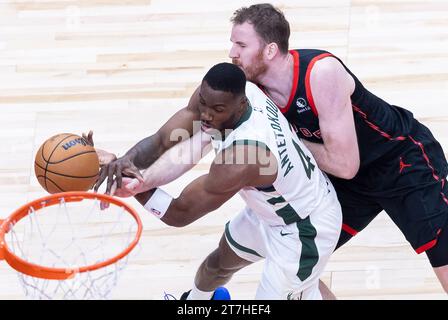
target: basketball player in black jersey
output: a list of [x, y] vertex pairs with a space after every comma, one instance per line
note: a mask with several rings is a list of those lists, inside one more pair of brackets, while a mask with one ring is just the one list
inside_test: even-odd
[[[288, 50], [288, 43], [290, 32], [289, 25], [281, 11], [268, 4], [259, 4], [237, 10], [232, 18], [233, 25], [231, 39], [233, 45], [229, 55], [233, 62], [245, 72], [247, 79], [258, 84], [273, 100], [295, 128], [313, 154], [320, 168], [329, 174], [338, 194], [343, 210], [343, 228], [338, 248], [364, 228], [384, 209], [418, 254], [425, 252], [444, 290], [448, 293], [448, 184], [447, 180], [448, 166], [441, 146], [426, 127], [417, 121], [409, 111], [386, 102], [368, 91], [351, 71], [336, 56], [321, 50]], [[192, 134], [191, 122], [200, 118], [192, 106], [197, 104], [195, 92], [187, 107], [179, 111], [155, 134], [141, 141], [127, 152], [124, 156], [104, 167], [96, 188], [108, 177], [107, 193], [111, 191], [114, 175], [121, 185], [121, 171], [138, 177], [138, 169], [147, 168], [165, 151], [178, 142], [169, 140], [172, 129], [185, 128]]]
[[448, 293], [448, 184], [447, 180], [448, 166], [441, 146], [426, 127], [415, 119], [408, 110], [390, 104], [368, 91], [340, 59], [326, 51], [309, 49], [288, 50], [289, 25], [282, 13], [270, 4], [260, 4], [237, 10], [232, 18], [233, 25], [231, 39], [233, 45], [229, 55], [232, 60], [245, 71], [248, 80], [256, 83], [274, 100], [313, 154], [320, 168], [329, 174], [338, 194], [343, 210], [343, 230], [337, 247], [342, 245], [364, 228], [384, 209], [403, 233], [417, 253], [426, 253], [444, 289]]

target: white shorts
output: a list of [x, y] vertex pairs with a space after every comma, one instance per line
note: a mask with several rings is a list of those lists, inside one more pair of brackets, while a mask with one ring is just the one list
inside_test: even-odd
[[225, 235], [228, 244], [238, 256], [248, 261], [255, 262], [266, 259], [262, 276], [255, 299], [267, 299], [271, 300], [286, 299], [290, 300], [301, 299], [322, 299], [318, 286], [319, 280], [329, 259], [335, 248], [338, 241], [342, 223], [342, 214], [340, 205], [333, 189], [325, 198], [322, 205], [307, 217], [299, 222], [287, 225], [273, 226], [267, 225], [263, 220], [259, 219], [256, 213], [247, 207], [229, 222], [226, 226]]

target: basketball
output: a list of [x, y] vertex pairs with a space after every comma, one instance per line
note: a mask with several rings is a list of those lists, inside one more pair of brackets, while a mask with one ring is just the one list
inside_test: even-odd
[[34, 164], [36, 177], [42, 187], [51, 194], [60, 192], [75, 191], [86, 191], [92, 188], [98, 178], [99, 168], [99, 162], [97, 154], [94, 148], [88, 144], [86, 140], [76, 134], [62, 133], [54, 136], [45, 141], [37, 151]]

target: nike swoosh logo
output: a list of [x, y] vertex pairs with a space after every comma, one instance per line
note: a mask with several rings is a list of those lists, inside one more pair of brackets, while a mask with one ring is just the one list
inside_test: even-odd
[[280, 232], [281, 236], [291, 235], [293, 233], [283, 233], [283, 231]]

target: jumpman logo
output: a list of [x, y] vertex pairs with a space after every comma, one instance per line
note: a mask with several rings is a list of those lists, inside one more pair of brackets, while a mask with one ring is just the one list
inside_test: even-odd
[[410, 164], [408, 164], [404, 163], [402, 157], [400, 157], [400, 172], [399, 170], [400, 174], [401, 174], [404, 168], [413, 166]]

